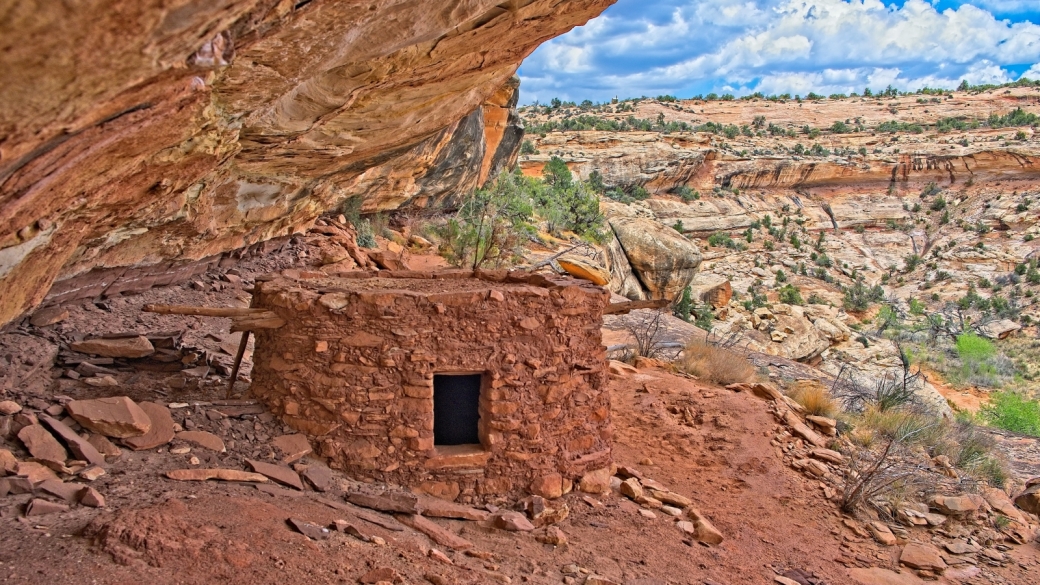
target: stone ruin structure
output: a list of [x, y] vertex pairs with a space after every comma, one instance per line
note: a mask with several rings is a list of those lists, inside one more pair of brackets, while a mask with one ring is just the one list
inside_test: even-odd
[[611, 425], [605, 353], [601, 340], [601, 318], [610, 298], [608, 291], [583, 280], [519, 272], [448, 271], [431, 273], [381, 271], [295, 278], [280, 275], [258, 278], [252, 307], [277, 313], [284, 326], [256, 331], [252, 392], [289, 425], [310, 435], [331, 465], [354, 476], [412, 487], [436, 496], [470, 501], [525, 492], [554, 497], [566, 492], [584, 474], [611, 466]]

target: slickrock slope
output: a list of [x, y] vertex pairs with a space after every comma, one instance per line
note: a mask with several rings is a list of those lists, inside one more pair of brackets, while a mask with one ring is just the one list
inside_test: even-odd
[[92, 1], [69, 4], [40, 1], [21, 2], [4, 9], [0, 24], [0, 198], [0, 323], [5, 323], [42, 300], [54, 281], [101, 267], [153, 264], [168, 259], [195, 260], [300, 230], [320, 214], [354, 195], [364, 195], [366, 210], [393, 209], [416, 195], [439, 199], [474, 186], [514, 154], [519, 129], [508, 111], [515, 102], [515, 82], [509, 81], [522, 59], [541, 43], [599, 14], [612, 0], [530, 0], [502, 3], [496, 0], [356, 2], [264, 0], [137, 2]]

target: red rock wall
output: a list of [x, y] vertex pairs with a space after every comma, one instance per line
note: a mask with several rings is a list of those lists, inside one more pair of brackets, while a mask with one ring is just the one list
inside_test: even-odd
[[[354, 476], [418, 487], [442, 497], [482, 498], [531, 490], [549, 495], [566, 489], [586, 471], [610, 466], [610, 405], [600, 327], [602, 311], [610, 296], [604, 290], [583, 281], [501, 273], [474, 278], [402, 279], [372, 278], [295, 281], [282, 278], [258, 284], [254, 305], [278, 313], [288, 325], [257, 333], [252, 392], [292, 426], [317, 438], [322, 456]], [[433, 445], [433, 375], [437, 373], [484, 373], [479, 430], [483, 450], [466, 456], [450, 457]]]
[[[355, 195], [365, 195], [365, 209], [393, 209], [422, 192], [409, 190], [432, 168], [450, 140], [450, 130], [508, 82], [523, 59], [540, 44], [599, 14], [614, 0], [523, 0], [504, 4], [499, 0], [375, 0], [365, 3], [336, 0], [297, 2], [273, 0], [168, 0], [55, 2], [51, 0], [25, 0], [5, 9], [0, 28], [0, 325], [42, 301], [53, 283], [96, 269], [157, 264], [172, 260], [197, 260], [302, 230], [319, 215]], [[484, 152], [475, 157], [474, 172], [452, 175], [463, 190], [478, 179]]]

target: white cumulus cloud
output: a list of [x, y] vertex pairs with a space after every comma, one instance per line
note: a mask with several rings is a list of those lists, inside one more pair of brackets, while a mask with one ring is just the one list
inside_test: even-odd
[[1035, 0], [1022, 18], [996, 18], [989, 8], [1002, 14], [1019, 10], [1017, 0], [977, 0], [941, 10], [926, 0], [905, 0], [899, 5], [876, 0], [623, 0], [588, 25], [543, 45], [520, 69], [524, 102], [553, 97], [602, 100], [614, 95], [631, 96], [676, 93], [681, 96], [733, 88], [741, 92], [789, 93], [861, 91], [864, 86], [880, 89], [890, 84], [901, 89], [957, 85], [963, 78], [973, 83], [993, 83], [1014, 80], [1026, 66], [1033, 77], [1040, 62], [1040, 27], [1029, 19], [1040, 22], [1040, 0]]

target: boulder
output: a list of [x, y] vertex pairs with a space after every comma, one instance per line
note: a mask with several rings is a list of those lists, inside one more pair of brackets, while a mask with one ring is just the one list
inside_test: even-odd
[[565, 256], [557, 258], [557, 262], [561, 268], [573, 277], [589, 281], [594, 284], [602, 286], [609, 284], [610, 279], [610, 275], [608, 271], [578, 258]]
[[75, 400], [66, 404], [66, 409], [72, 418], [85, 428], [102, 435], [118, 438], [126, 438], [144, 435], [151, 429], [151, 422], [147, 414], [139, 406], [126, 396], [86, 400]]
[[945, 496], [937, 495], [932, 498], [931, 502], [931, 506], [943, 514], [947, 515], [960, 516], [969, 514], [978, 510], [980, 506], [978, 501], [974, 498], [965, 495], [957, 496]]
[[524, 515], [518, 512], [504, 512], [496, 514], [493, 518], [494, 526], [500, 529], [513, 532], [527, 532], [532, 531], [536, 528]]
[[701, 255], [697, 246], [669, 227], [650, 219], [623, 217], [614, 217], [609, 220], [609, 224], [647, 298], [673, 300], [678, 297], [694, 277], [701, 262]]
[[980, 333], [985, 337], [992, 339], [1004, 339], [1022, 328], [1020, 324], [1014, 321], [1007, 319], [1001, 319], [984, 324], [979, 327]]
[[728, 305], [732, 297], [733, 292], [731, 284], [728, 278], [719, 275], [703, 273], [697, 273], [690, 284], [692, 298], [711, 305], [715, 309], [719, 309]]
[[936, 573], [940, 573], [946, 569], [947, 565], [942, 559], [940, 551], [936, 548], [928, 544], [918, 543], [908, 543], [901, 552], [899, 560], [900, 563], [915, 569], [931, 571]]
[[693, 525], [693, 537], [699, 542], [710, 545], [719, 545], [724, 539], [723, 535], [714, 527], [712, 523], [694, 508], [688, 508], [687, 514]]
[[610, 487], [611, 469], [608, 467], [594, 470], [588, 472], [582, 476], [578, 484], [579, 491], [586, 493], [600, 494], [609, 493]]
[[1020, 509], [1033, 514], [1040, 515], [1040, 482], [1037, 482], [1038, 478], [1029, 481], [1030, 485], [1022, 493], [1015, 497], [1015, 503]]
[[149, 340], [143, 336], [130, 337], [109, 339], [94, 339], [75, 342], [70, 345], [71, 349], [77, 352], [106, 357], [119, 358], [139, 358], [151, 355], [156, 351]]

